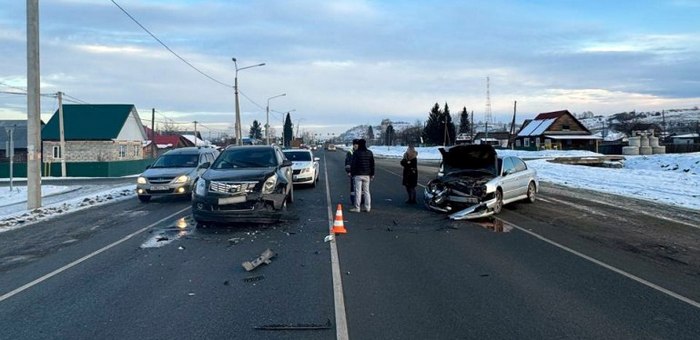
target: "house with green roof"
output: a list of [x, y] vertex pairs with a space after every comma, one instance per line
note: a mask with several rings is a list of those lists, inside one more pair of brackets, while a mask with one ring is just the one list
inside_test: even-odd
[[85, 162], [109, 162], [143, 160], [143, 145], [147, 137], [138, 113], [134, 105], [130, 104], [63, 104], [63, 119], [65, 146], [65, 150], [61, 150], [59, 127], [59, 114], [58, 109], [42, 130], [42, 157], [44, 163], [60, 163], [64, 156], [66, 161], [74, 163]]

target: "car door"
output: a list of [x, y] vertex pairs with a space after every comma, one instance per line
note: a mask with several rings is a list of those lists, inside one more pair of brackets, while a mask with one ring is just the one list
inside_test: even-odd
[[513, 174], [517, 179], [516, 192], [516, 196], [526, 195], [530, 179], [530, 173], [527, 169], [527, 167], [521, 159], [517, 157], [512, 157], [514, 168], [515, 173]]
[[503, 193], [503, 198], [504, 202], [508, 201], [517, 196], [517, 184], [518, 180], [515, 172], [515, 168], [511, 157], [505, 157], [503, 160], [503, 164], [501, 176], [501, 186]]

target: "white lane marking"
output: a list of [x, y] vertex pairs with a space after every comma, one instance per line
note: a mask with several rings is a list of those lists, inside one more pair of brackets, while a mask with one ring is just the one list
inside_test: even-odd
[[[334, 297], [336, 332], [337, 339], [344, 340], [350, 339], [348, 331], [346, 313], [344, 302], [344, 296], [342, 282], [342, 277], [340, 269], [338, 252], [337, 247], [337, 238], [334, 237], [330, 242], [331, 253], [332, 275]], [[334, 216], [332, 209], [326, 158], [324, 153], [324, 172], [326, 188], [328, 218], [329, 226], [329, 231], [332, 235], [332, 228], [334, 220]]]
[[166, 217], [132, 233], [115, 242], [100, 249], [92, 253], [82, 257], [68, 264], [49, 273], [5, 294], [0, 297], [0, 302], [1, 302], [48, 279], [61, 273], [113, 247], [122, 243], [162, 222], [180, 214], [191, 207], [187, 207]]
[[700, 308], [700, 303], [648, 281], [598, 260], [553, 241], [533, 232], [501, 219], [504, 223], [509, 225], [534, 237], [568, 252], [605, 268], [633, 280], [646, 286], [698, 308]]
[[609, 217], [610, 215], [598, 211], [592, 208], [578, 204], [573, 203], [553, 198], [550, 197], [548, 201], [543, 199], [542, 200], [548, 203], [556, 202], [565, 205], [570, 206], [574, 208], [591, 214], [600, 216], [605, 217]]
[[671, 222], [688, 226], [698, 229], [700, 229], [700, 225], [688, 223], [688, 222], [677, 220], [672, 218], [649, 213], [643, 210], [634, 210], [624, 206], [617, 205], [610, 203], [602, 201], [594, 201], [594, 202], [620, 209], [624, 209], [629, 211], [633, 211], [635, 213], [641, 214], [656, 218], [665, 220]]

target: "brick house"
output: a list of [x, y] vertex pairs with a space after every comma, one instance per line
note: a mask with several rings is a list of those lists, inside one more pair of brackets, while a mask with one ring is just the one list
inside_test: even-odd
[[515, 137], [515, 149], [522, 149], [535, 150], [546, 149], [569, 150], [584, 150], [597, 151], [598, 142], [603, 138], [594, 135], [579, 121], [567, 110], [553, 112], [541, 113], [532, 120], [527, 120], [523, 125]]
[[[27, 134], [28, 128], [26, 119], [22, 120], [0, 120], [0, 163], [9, 162], [8, 153], [6, 146], [9, 139], [8, 129], [12, 129], [12, 133], [14, 149], [14, 156], [13, 161], [19, 163], [26, 162], [27, 158]], [[42, 128], [44, 125], [43, 120], [41, 124]]]
[[135, 106], [130, 104], [68, 104], [63, 106], [65, 150], [61, 150], [60, 145], [58, 109], [42, 130], [42, 158], [45, 163], [55, 163], [61, 161], [61, 157], [65, 156], [66, 162], [105, 162], [143, 160], [143, 145], [146, 140], [146, 134]]

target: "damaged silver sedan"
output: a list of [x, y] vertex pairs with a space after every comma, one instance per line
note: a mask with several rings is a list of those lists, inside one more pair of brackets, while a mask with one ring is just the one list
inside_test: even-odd
[[437, 178], [430, 181], [425, 188], [424, 196], [427, 207], [433, 210], [450, 214], [449, 218], [455, 220], [473, 219], [485, 217], [500, 213], [504, 205], [515, 201], [524, 200], [531, 203], [535, 201], [539, 186], [536, 171], [528, 167], [523, 160], [515, 156], [498, 156], [495, 149], [489, 145], [459, 145], [451, 147], [439, 149], [443, 158]]

